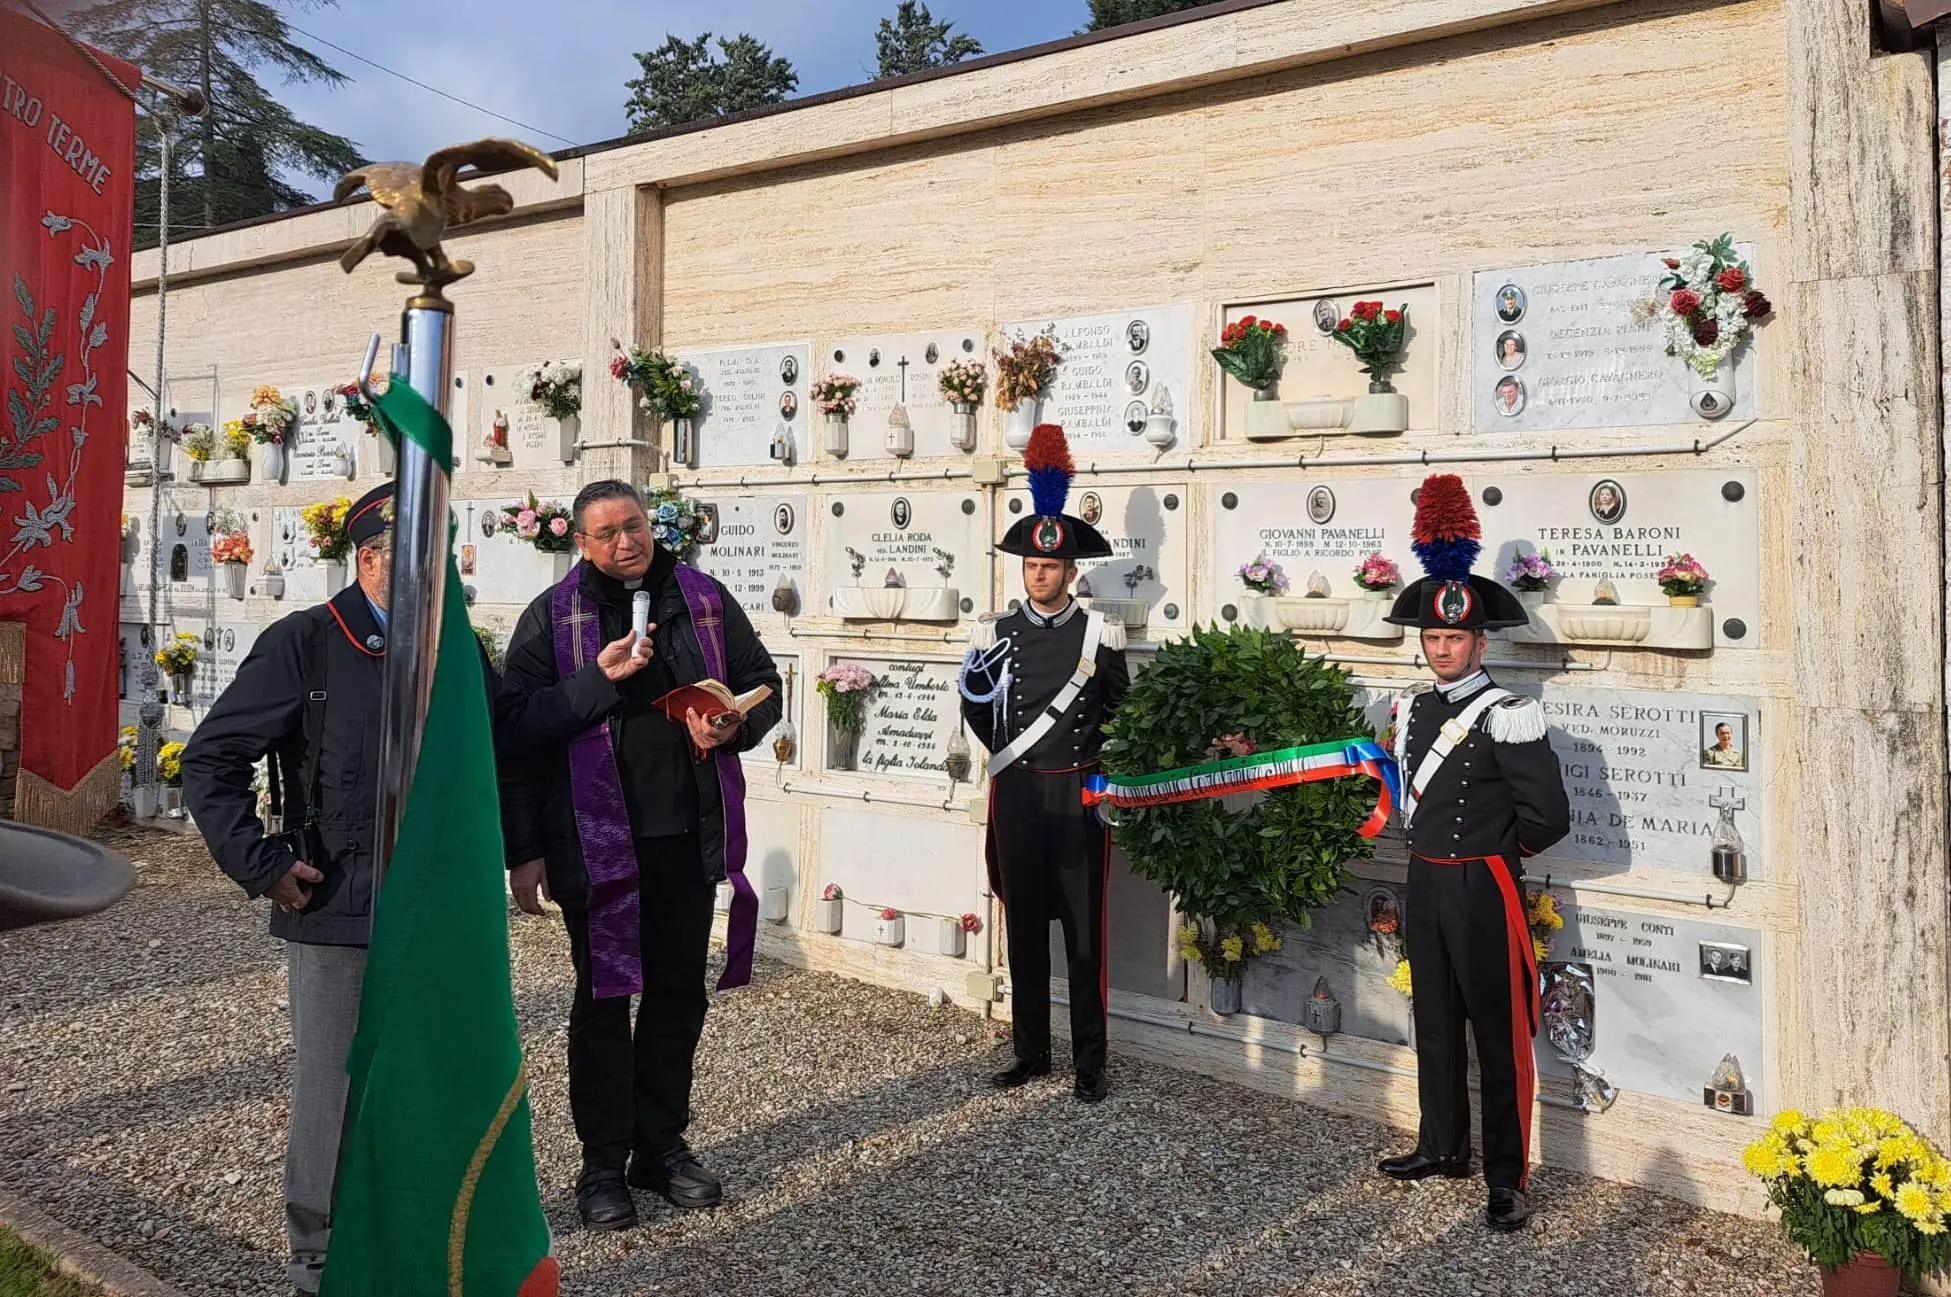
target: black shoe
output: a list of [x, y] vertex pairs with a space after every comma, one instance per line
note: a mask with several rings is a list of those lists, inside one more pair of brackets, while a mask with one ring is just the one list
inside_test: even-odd
[[1433, 1158], [1419, 1149], [1412, 1153], [1383, 1160], [1378, 1168], [1383, 1174], [1400, 1181], [1415, 1181], [1434, 1176], [1455, 1179], [1467, 1178], [1472, 1173], [1468, 1155], [1455, 1159]]
[[1008, 1068], [993, 1075], [991, 1079], [995, 1087], [1004, 1089], [1020, 1087], [1032, 1079], [1051, 1075], [1051, 1061], [1046, 1057], [1038, 1060], [1028, 1061], [1019, 1059]]
[[688, 1210], [715, 1208], [723, 1201], [723, 1189], [721, 1181], [701, 1165], [688, 1145], [681, 1143], [670, 1151], [658, 1156], [639, 1154], [633, 1156], [628, 1174], [628, 1184], [655, 1192], [675, 1207]]
[[1508, 1188], [1490, 1188], [1486, 1213], [1486, 1221], [1489, 1227], [1500, 1232], [1514, 1232], [1524, 1228], [1531, 1216], [1531, 1209], [1526, 1196], [1522, 1191]]
[[631, 1228], [639, 1224], [634, 1200], [620, 1171], [606, 1169], [586, 1171], [577, 1184], [577, 1208], [584, 1227], [591, 1230], [606, 1231]]
[[1077, 1098], [1086, 1103], [1094, 1104], [1103, 1100], [1108, 1094], [1108, 1083], [1104, 1070], [1093, 1068], [1080, 1068], [1076, 1075], [1074, 1091]]

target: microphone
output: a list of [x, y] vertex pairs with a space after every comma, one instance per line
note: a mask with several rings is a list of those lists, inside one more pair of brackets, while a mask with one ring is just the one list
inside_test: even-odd
[[632, 605], [632, 629], [638, 638], [638, 642], [633, 648], [633, 654], [641, 656], [648, 645], [647, 641], [651, 603], [651, 595], [647, 589], [638, 589], [633, 596]]

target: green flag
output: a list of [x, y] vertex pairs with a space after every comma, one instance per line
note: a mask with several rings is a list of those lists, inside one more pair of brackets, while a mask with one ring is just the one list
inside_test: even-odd
[[[435, 673], [417, 768], [377, 906], [356, 1038], [349, 1057], [350, 1091], [322, 1297], [555, 1297], [559, 1277], [536, 1185], [525, 1069], [514, 1011], [494, 755], [484, 679], [457, 572], [449, 561]], [[396, 376], [374, 407], [396, 442], [413, 441], [444, 466], [451, 462], [451, 431], [439, 413]]]

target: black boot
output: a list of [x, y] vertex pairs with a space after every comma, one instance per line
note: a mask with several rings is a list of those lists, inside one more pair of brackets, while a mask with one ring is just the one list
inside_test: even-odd
[[1410, 1154], [1388, 1158], [1381, 1162], [1378, 1169], [1385, 1175], [1400, 1181], [1415, 1181], [1434, 1176], [1455, 1179], [1467, 1178], [1471, 1173], [1470, 1161], [1467, 1153], [1459, 1159], [1445, 1159], [1429, 1156], [1419, 1148]]
[[1051, 1065], [1049, 1057], [1036, 1060], [1018, 1060], [1005, 1070], [996, 1073], [991, 1077], [994, 1087], [1005, 1089], [1020, 1087], [1032, 1079], [1050, 1075]]
[[688, 1145], [681, 1143], [662, 1155], [633, 1155], [628, 1177], [629, 1184], [656, 1192], [675, 1207], [688, 1210], [714, 1208], [723, 1201], [722, 1182], [701, 1165]]
[[1486, 1214], [1486, 1221], [1489, 1227], [1500, 1232], [1513, 1232], [1524, 1228], [1532, 1213], [1526, 1196], [1521, 1190], [1494, 1187], [1489, 1190]]
[[1100, 1068], [1080, 1067], [1076, 1074], [1074, 1089], [1075, 1097], [1086, 1103], [1094, 1104], [1103, 1100], [1108, 1094], [1108, 1083], [1105, 1072]]
[[634, 1201], [621, 1171], [610, 1168], [584, 1171], [577, 1185], [577, 1204], [580, 1217], [585, 1228], [601, 1231], [627, 1229], [637, 1225], [638, 1217]]

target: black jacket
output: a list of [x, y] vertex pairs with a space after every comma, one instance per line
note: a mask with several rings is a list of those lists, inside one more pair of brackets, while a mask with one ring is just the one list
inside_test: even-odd
[[[1026, 604], [1016, 612], [992, 618], [998, 642], [1009, 639], [1008, 661], [1012, 682], [1002, 733], [997, 731], [993, 705], [962, 699], [962, 714], [970, 730], [992, 755], [1028, 728], [1055, 698], [1076, 671], [1083, 649], [1086, 615], [1074, 600], [1067, 611], [1050, 620], [1033, 614]], [[1096, 673], [1084, 686], [1072, 706], [1017, 764], [1023, 770], [1064, 771], [1096, 762], [1103, 740], [1102, 727], [1124, 696], [1130, 680], [1124, 650], [1100, 643], [1096, 655]]]
[[[578, 734], [622, 711], [625, 697], [593, 661], [564, 679], [556, 671], [552, 588], [531, 602], [519, 619], [508, 646], [503, 677], [502, 795], [509, 867], [539, 858], [545, 860], [550, 893], [557, 902], [574, 906], [587, 900], [588, 881], [575, 822], [567, 747]], [[716, 581], [723, 606], [728, 685], [736, 695], [766, 684], [773, 694], [751, 711], [727, 750], [737, 754], [756, 746], [782, 717], [781, 682], [776, 666], [736, 600]], [[645, 581], [653, 596], [654, 648], [678, 684], [694, 683], [708, 675], [683, 596], [672, 576], [676, 560], [660, 546]], [[695, 770], [701, 855], [709, 882], [725, 877], [725, 821], [719, 781], [707, 766]], [[606, 645], [628, 632], [628, 623], [613, 624], [606, 614], [600, 637]], [[592, 595], [604, 578], [587, 562], [576, 569]]]
[[[1558, 758], [1550, 746], [1543, 711], [1534, 699], [1515, 697], [1489, 707], [1439, 768], [1422, 795], [1410, 825], [1409, 850], [1422, 858], [1441, 861], [1501, 856], [1514, 873], [1521, 872], [1521, 859], [1550, 848], [1570, 832], [1569, 803]], [[1398, 723], [1405, 725], [1402, 773], [1406, 785], [1411, 782], [1445, 722], [1460, 715], [1492, 681], [1485, 674], [1482, 686], [1467, 688], [1451, 697], [1437, 690], [1415, 696]]]
[[[305, 718], [308, 690], [324, 690], [315, 816], [323, 858], [305, 861], [325, 874], [304, 911], [292, 914], [274, 908], [270, 921], [273, 936], [308, 944], [364, 946], [370, 936], [376, 832], [380, 694], [386, 641], [363, 592], [354, 583], [326, 604], [292, 613], [266, 628], [238, 669], [237, 675], [196, 728], [182, 755], [184, 801], [222, 870], [254, 898], [266, 893], [297, 860], [281, 841], [267, 840], [252, 786], [255, 763], [275, 749], [286, 775], [284, 817], [287, 828], [296, 828], [303, 819], [308, 791], [302, 786], [308, 768]], [[324, 681], [310, 680], [315, 643], [323, 650]], [[492, 708], [497, 680], [484, 655], [482, 665]]]

